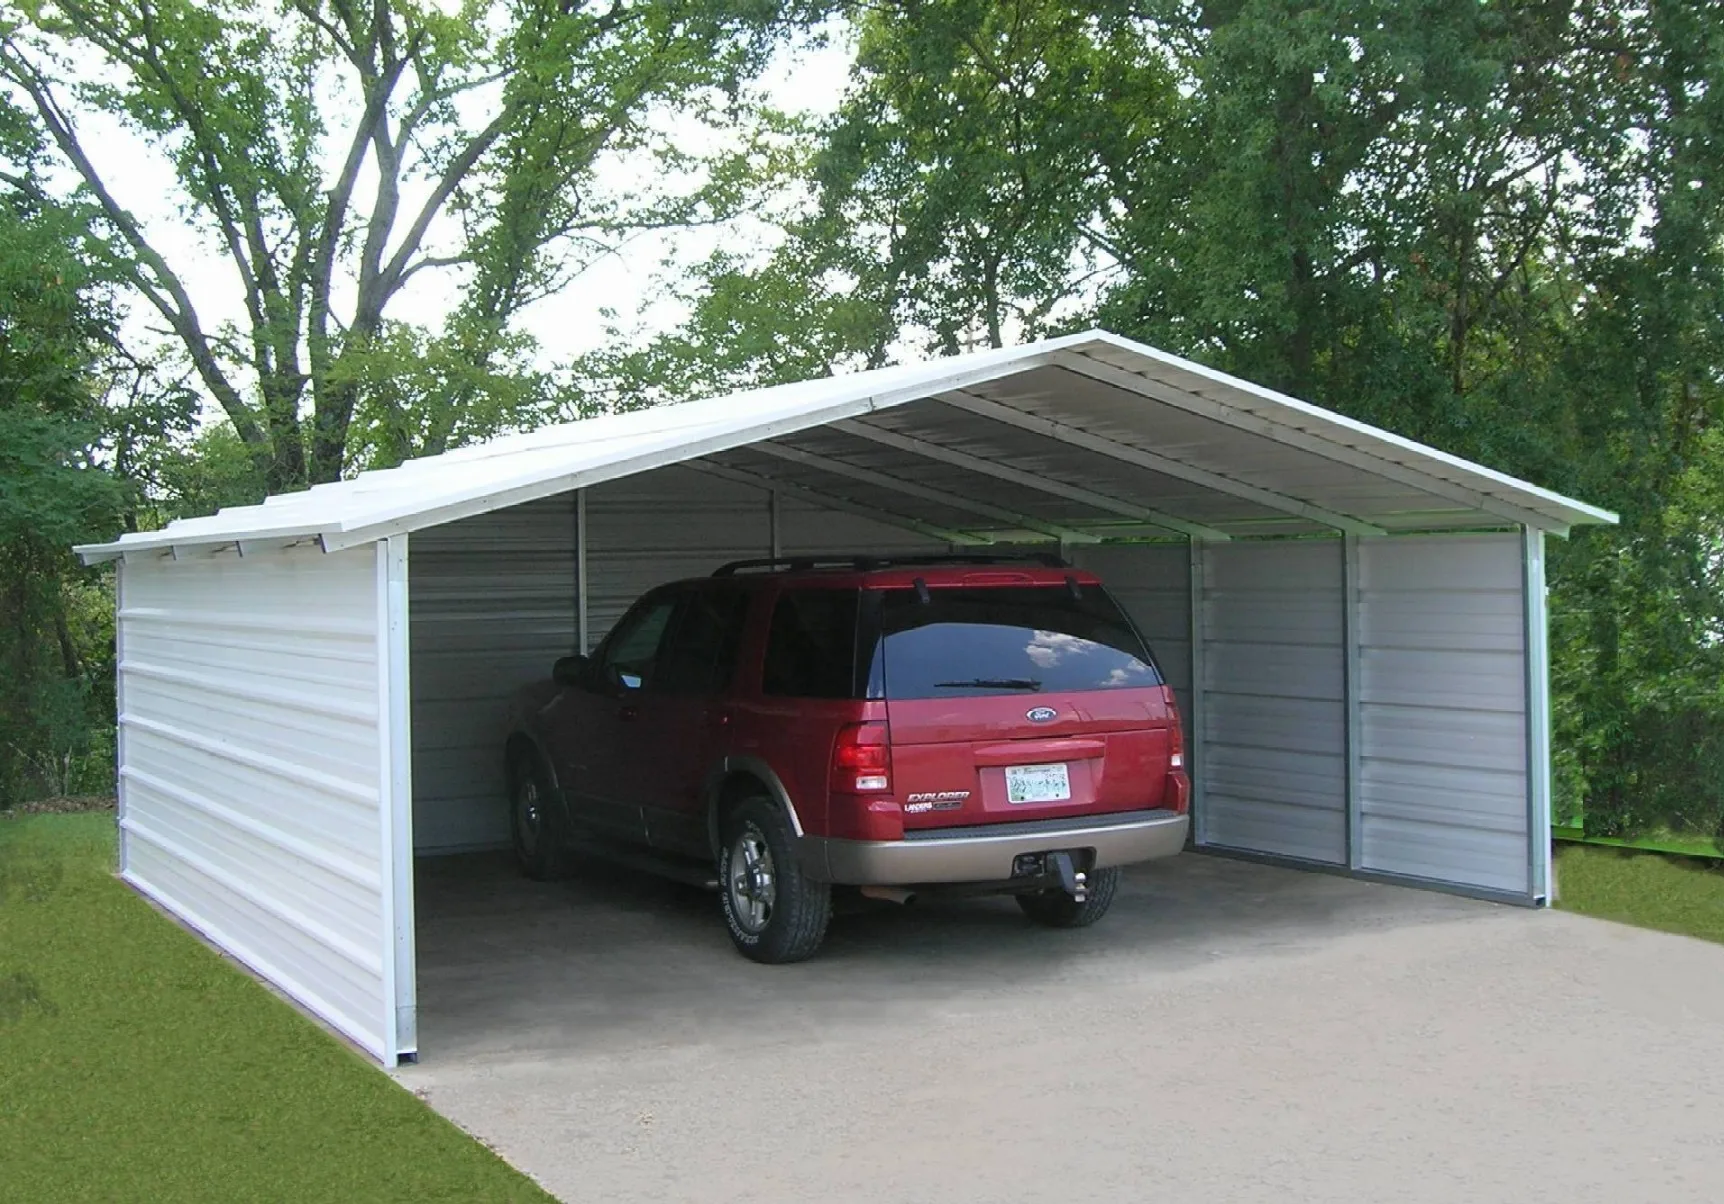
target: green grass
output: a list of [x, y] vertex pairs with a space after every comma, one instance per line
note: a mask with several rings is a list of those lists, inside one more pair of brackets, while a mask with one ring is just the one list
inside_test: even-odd
[[549, 1196], [355, 1053], [152, 908], [112, 877], [113, 816], [84, 814], [0, 818], [0, 1201], [342, 1201], [549, 1201]]
[[1559, 845], [1556, 854], [1558, 905], [1565, 909], [1635, 925], [1724, 942], [1724, 864], [1704, 859], [1586, 845]]

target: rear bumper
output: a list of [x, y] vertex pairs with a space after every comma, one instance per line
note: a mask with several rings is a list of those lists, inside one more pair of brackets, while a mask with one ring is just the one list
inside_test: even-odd
[[1010, 880], [1015, 858], [1023, 854], [1068, 850], [1094, 850], [1094, 868], [1119, 866], [1175, 855], [1186, 845], [1188, 815], [1163, 810], [1145, 810], [1083, 819], [1000, 824], [915, 834], [899, 841], [863, 841], [807, 836], [802, 843], [804, 869], [818, 879], [844, 885], [919, 885]]

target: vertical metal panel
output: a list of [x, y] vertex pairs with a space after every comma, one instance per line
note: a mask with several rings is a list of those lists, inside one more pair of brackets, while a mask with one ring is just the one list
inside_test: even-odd
[[409, 536], [400, 535], [378, 542], [378, 666], [383, 730], [379, 733], [380, 780], [384, 785], [383, 814], [380, 822], [384, 958], [384, 990], [389, 1009], [386, 1019], [384, 1061], [387, 1066], [416, 1053], [416, 948], [413, 861], [410, 713], [410, 628], [408, 578]]
[[381, 1059], [388, 1057], [383, 799], [377, 553], [366, 547], [329, 555], [308, 548], [243, 558], [230, 553], [126, 564], [123, 604], [118, 614], [124, 704], [119, 717], [126, 860], [122, 877]]
[[577, 650], [582, 653], [591, 652], [592, 646], [588, 606], [587, 529], [587, 507], [585, 490], [576, 490], [575, 495], [575, 540], [577, 607]]
[[1545, 572], [1544, 531], [1526, 528], [1523, 532], [1525, 622], [1527, 690], [1527, 722], [1530, 891], [1533, 901], [1542, 905], [1551, 901], [1551, 723], [1548, 640], [1547, 591]]
[[1346, 729], [1342, 543], [1339, 539], [1209, 545], [1203, 550], [1201, 603], [1203, 656], [1202, 703], [1197, 718], [1202, 737], [1204, 788], [1203, 841], [1218, 846], [1340, 865], [1346, 864]]
[[1362, 868], [1361, 758], [1362, 754], [1360, 594], [1359, 582], [1360, 558], [1358, 536], [1344, 536], [1343, 610], [1346, 777], [1346, 846], [1348, 867], [1355, 870]]
[[1360, 544], [1361, 672], [1361, 835], [1363, 869], [1524, 896], [1529, 892], [1527, 654], [1523, 551], [1518, 534], [1367, 539]]
[[579, 518], [574, 494], [563, 495], [414, 533], [411, 566], [412, 773], [415, 786], [413, 828], [417, 852], [431, 852], [499, 846], [508, 839], [503, 760], [510, 700], [518, 687], [546, 676], [555, 659], [578, 647], [577, 548]]
[[1188, 771], [1191, 776], [1192, 841], [1200, 846], [1209, 842], [1204, 791], [1206, 768], [1202, 717], [1206, 714], [1204, 649], [1206, 638], [1203, 626], [1204, 609], [1202, 603], [1203, 577], [1203, 543], [1191, 538], [1188, 542], [1188, 589], [1190, 680], [1190, 702], [1188, 724]]

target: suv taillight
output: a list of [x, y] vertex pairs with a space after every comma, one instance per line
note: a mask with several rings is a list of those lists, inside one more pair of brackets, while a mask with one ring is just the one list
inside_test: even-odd
[[887, 725], [881, 721], [846, 724], [838, 733], [834, 747], [832, 765], [833, 789], [848, 793], [881, 793], [891, 791], [890, 760]]

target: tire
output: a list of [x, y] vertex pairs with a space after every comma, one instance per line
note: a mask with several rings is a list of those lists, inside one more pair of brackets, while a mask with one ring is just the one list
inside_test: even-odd
[[1120, 870], [1116, 868], [1088, 871], [1086, 899], [1080, 903], [1070, 894], [1058, 888], [1029, 893], [1015, 895], [1020, 909], [1034, 922], [1052, 928], [1084, 928], [1096, 923], [1111, 907], [1120, 882]]
[[795, 835], [782, 808], [765, 794], [744, 798], [727, 813], [721, 828], [721, 847], [718, 870], [724, 914], [733, 944], [746, 957], [762, 964], [785, 964], [801, 961], [814, 954], [823, 941], [831, 915], [831, 886], [805, 878], [796, 856]]
[[565, 860], [566, 831], [563, 817], [535, 754], [522, 751], [512, 755], [509, 776], [510, 790], [509, 813], [513, 851], [521, 872], [531, 879], [546, 881], [562, 876]]

